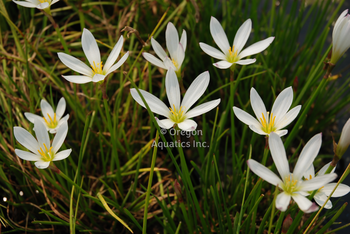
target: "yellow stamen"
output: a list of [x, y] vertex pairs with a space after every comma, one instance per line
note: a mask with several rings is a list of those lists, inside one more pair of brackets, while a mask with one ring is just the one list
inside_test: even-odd
[[46, 121], [48, 120], [44, 117], [43, 118], [45, 122], [49, 128], [56, 128], [58, 124], [58, 122], [56, 118], [56, 113], [54, 113], [54, 117], [52, 120], [52, 118], [48, 113], [47, 115], [50, 121]]
[[[275, 115], [274, 117], [272, 112], [270, 118], [268, 116], [269, 116], [269, 112], [267, 112], [267, 118], [266, 118], [265, 117], [263, 113], [262, 114], [262, 118], [259, 118], [262, 125], [262, 130], [267, 133], [269, 134], [270, 133], [276, 130], [275, 125], [274, 127], [276, 117]], [[269, 120], [267, 121], [266, 119], [267, 119]]]
[[290, 195], [294, 194], [293, 193], [298, 191], [297, 184], [298, 184], [298, 180], [294, 179], [293, 174], [291, 174], [285, 177], [283, 187], [282, 187], [284, 191], [285, 192]]
[[39, 151], [38, 149], [38, 153], [42, 156], [42, 160], [46, 162], [51, 161], [54, 157], [54, 155], [52, 151], [53, 146], [52, 148], [51, 146], [49, 150], [44, 142], [43, 145], [45, 150], [45, 152], [41, 146]]
[[48, 2], [48, 0], [39, 0], [40, 3]]
[[178, 66], [177, 60], [176, 62], [173, 58], [172, 61], [172, 62], [177, 70]]
[[103, 66], [102, 61], [96, 65], [95, 61], [93, 61], [93, 67], [91, 64], [92, 69], [94, 74], [103, 74], [103, 68], [102, 70]]
[[229, 55], [227, 55], [227, 61], [232, 63], [238, 61], [238, 56], [237, 58], [238, 50], [235, 51], [235, 47], [233, 44], [232, 50], [230, 46], [229, 51]]
[[180, 123], [184, 121], [186, 118], [184, 114], [184, 109], [186, 108], [181, 106], [179, 110], [176, 110], [176, 108], [174, 104], [173, 103], [173, 108], [169, 107], [170, 111], [170, 115], [171, 114], [169, 117], [172, 121], [176, 123]]

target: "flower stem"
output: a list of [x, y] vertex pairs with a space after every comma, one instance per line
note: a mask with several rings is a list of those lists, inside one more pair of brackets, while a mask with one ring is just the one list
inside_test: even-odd
[[[264, 152], [262, 161], [262, 165], [264, 165], [265, 166], [267, 161], [267, 157], [269, 152], [269, 148], [267, 144], [267, 147], [264, 148]], [[268, 138], [269, 137], [265, 138], [268, 139]]]
[[275, 204], [278, 192], [278, 186], [276, 186], [275, 189], [273, 203], [272, 205], [271, 216], [269, 224], [268, 232], [266, 233], [271, 233], [272, 226], [273, 220], [275, 213]]

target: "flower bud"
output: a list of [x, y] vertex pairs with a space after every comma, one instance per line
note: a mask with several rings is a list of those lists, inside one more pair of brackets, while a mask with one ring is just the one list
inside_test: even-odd
[[288, 230], [292, 224], [293, 223], [293, 219], [292, 219], [290, 214], [289, 213], [283, 222], [282, 227], [282, 233], [287, 233], [288, 231]]
[[175, 180], [174, 185], [175, 192], [179, 202], [183, 202], [182, 196], [182, 192], [181, 185], [179, 184], [177, 180]]
[[335, 152], [337, 157], [340, 159], [347, 149], [349, 147], [350, 143], [350, 117], [345, 124], [342, 130], [342, 131], [338, 144], [337, 144]]
[[348, 9], [342, 12], [342, 13], [337, 20], [334, 27], [332, 37], [333, 43], [332, 52], [332, 56], [330, 62], [330, 63], [335, 64], [345, 52], [349, 49], [350, 45], [350, 16], [348, 13]]

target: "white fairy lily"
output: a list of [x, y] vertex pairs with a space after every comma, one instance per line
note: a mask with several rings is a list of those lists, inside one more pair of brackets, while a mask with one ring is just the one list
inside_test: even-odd
[[307, 181], [302, 179], [305, 171], [310, 167], [318, 153], [322, 143], [321, 134], [317, 134], [307, 142], [301, 153], [292, 174], [290, 171], [288, 161], [282, 140], [276, 133], [271, 133], [269, 139], [269, 146], [271, 151], [271, 155], [278, 171], [280, 176], [279, 177], [269, 169], [252, 159], [247, 161], [249, 167], [254, 173], [269, 183], [279, 187], [283, 191], [276, 197], [276, 208], [282, 211], [286, 211], [292, 197], [301, 210], [305, 212], [316, 211], [312, 208], [313, 203], [305, 197], [309, 194], [306, 192], [318, 189], [332, 181], [338, 176], [334, 173], [318, 176]]
[[332, 39], [333, 41], [332, 54], [330, 62], [334, 65], [340, 58], [350, 47], [350, 16], [348, 13], [348, 9], [342, 12], [342, 13], [337, 20], [333, 29]]
[[350, 144], [350, 117], [345, 124], [342, 130], [340, 138], [338, 143], [336, 146], [335, 152], [336, 156], [340, 159], [346, 151], [348, 148]]
[[34, 123], [36, 119], [37, 120], [42, 122], [46, 128], [50, 133], [56, 133], [58, 129], [62, 124], [67, 123], [68, 117], [69, 119], [69, 114], [65, 115], [67, 116], [62, 117], [65, 111], [66, 107], [66, 102], [64, 98], [62, 97], [59, 101], [57, 107], [56, 112], [54, 112], [52, 107], [51, 106], [46, 100], [42, 99], [40, 104], [43, 117], [38, 115], [27, 112], [24, 113], [25, 117], [32, 123]]
[[121, 51], [123, 44], [123, 36], [121, 36], [108, 57], [106, 62], [103, 66], [100, 53], [96, 40], [90, 31], [84, 28], [82, 35], [82, 47], [85, 54], [90, 64], [91, 68], [81, 61], [74, 57], [70, 55], [60, 52], [58, 54], [59, 59], [68, 67], [73, 70], [84, 75], [76, 75], [62, 76], [67, 80], [74, 83], [81, 84], [92, 82], [98, 82], [104, 80], [106, 76], [117, 69], [125, 62], [129, 55], [128, 51], [115, 65], [114, 63], [118, 57]]
[[[192, 83], [188, 89], [180, 105], [181, 97], [179, 83], [174, 70], [169, 69], [166, 75], [165, 84], [167, 96], [170, 106], [169, 108], [159, 99], [150, 93], [143, 90], [139, 90], [147, 103], [151, 111], [167, 118], [162, 120], [156, 120], [161, 128], [167, 129], [171, 128], [175, 123], [181, 129], [185, 131], [192, 131], [196, 129], [197, 125], [196, 121], [189, 119], [191, 118], [205, 113], [213, 109], [220, 103], [220, 99], [204, 103], [191, 110], [189, 110], [192, 106], [204, 93], [209, 83], [209, 72], [205, 72], [199, 75]], [[130, 92], [135, 101], [145, 108], [145, 105], [136, 89], [131, 89]]]
[[[338, 183], [328, 183], [317, 190], [317, 191], [313, 198], [314, 198], [318, 205], [323, 206], [328, 197], [331, 193], [337, 184]], [[315, 170], [313, 164], [311, 164], [309, 168], [304, 174], [304, 179], [306, 180], [310, 180], [310, 179], [319, 177], [324, 175], [328, 168], [331, 163], [331, 162], [321, 168], [315, 177]], [[345, 195], [350, 192], [350, 188], [348, 185], [342, 184], [340, 183], [337, 188], [334, 192], [331, 197], [340, 197]], [[332, 203], [329, 199], [323, 208], [329, 209], [333, 208], [332, 207]], [[331, 172], [332, 174], [335, 170], [335, 166]], [[311, 194], [312, 192], [313, 191], [308, 192]]]
[[264, 40], [258, 42], [242, 50], [245, 45], [247, 41], [252, 28], [252, 23], [250, 19], [246, 20], [240, 27], [237, 32], [234, 39], [232, 47], [230, 47], [227, 37], [221, 25], [217, 19], [211, 16], [210, 25], [210, 31], [213, 38], [218, 47], [222, 50], [220, 51], [213, 47], [201, 42], [199, 44], [202, 50], [209, 55], [214, 58], [222, 60], [222, 61], [212, 64], [221, 69], [226, 69], [232, 66], [233, 64], [246, 65], [254, 63], [257, 59], [242, 59], [242, 58], [259, 53], [266, 49], [272, 42], [274, 39], [274, 37], [270, 37]]
[[60, 0], [33, 0], [17, 1], [13, 0], [13, 2], [24, 7], [33, 8], [39, 8], [37, 9], [45, 10], [50, 9], [51, 5], [52, 5], [58, 2]]
[[264, 104], [262, 100], [259, 95], [254, 88], [251, 88], [250, 96], [252, 108], [257, 118], [257, 120], [249, 114], [237, 107], [233, 107], [233, 110], [238, 119], [249, 126], [250, 129], [258, 134], [263, 135], [268, 135], [272, 132], [276, 133], [280, 136], [286, 135], [288, 132], [288, 130], [280, 130], [290, 124], [296, 117], [300, 111], [301, 106], [299, 105], [288, 111], [292, 103], [293, 99], [293, 91], [291, 87], [288, 87], [281, 92], [277, 97], [272, 107], [271, 113], [267, 112]]
[[70, 149], [64, 150], [58, 153], [57, 152], [62, 145], [66, 137], [68, 130], [68, 126], [66, 122], [59, 128], [55, 136], [51, 146], [49, 135], [46, 129], [46, 127], [41, 121], [35, 120], [34, 126], [34, 130], [37, 138], [37, 140], [26, 130], [20, 127], [14, 127], [14, 135], [17, 141], [32, 152], [15, 149], [15, 152], [17, 156], [24, 160], [31, 161], [36, 161], [35, 166], [40, 169], [44, 169], [48, 167], [52, 161], [56, 161], [65, 159], [69, 156], [72, 150]]
[[164, 50], [161, 46], [155, 39], [151, 38], [151, 44], [154, 51], [160, 59], [156, 58], [154, 55], [145, 52], [142, 54], [145, 59], [151, 63], [157, 66], [167, 70], [171, 68], [175, 71], [178, 77], [182, 76], [181, 75], [181, 68], [185, 55], [187, 40], [187, 35], [185, 30], [183, 30], [182, 35], [179, 42], [179, 36], [177, 31], [174, 25], [170, 21], [167, 26], [166, 33], [166, 46], [169, 52], [171, 58], [169, 58]]

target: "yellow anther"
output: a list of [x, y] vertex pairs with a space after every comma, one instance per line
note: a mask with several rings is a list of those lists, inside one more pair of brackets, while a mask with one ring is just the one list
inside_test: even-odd
[[173, 108], [169, 107], [171, 115], [169, 117], [172, 121], [176, 123], [180, 123], [185, 120], [184, 111], [185, 108], [181, 106], [178, 111], [177, 109], [176, 111], [176, 108], [174, 104], [173, 103]]
[[92, 69], [95, 75], [96, 74], [103, 74], [103, 69], [102, 71], [103, 66], [102, 61], [96, 65], [95, 61], [93, 61], [93, 67], [91, 64]]
[[39, 0], [40, 3], [48, 2], [48, 0]]
[[47, 115], [50, 121], [46, 121], [48, 120], [44, 117], [43, 118], [45, 122], [49, 128], [56, 128], [58, 124], [58, 122], [56, 118], [56, 113], [54, 113], [54, 116], [52, 120], [52, 118], [48, 113]]
[[311, 181], [312, 178], [312, 175], [309, 176]]
[[238, 53], [237, 49], [235, 52], [235, 47], [233, 44], [232, 48], [232, 50], [230, 46], [229, 51], [229, 55], [227, 57], [228, 62], [232, 62], [231, 63], [238, 61], [237, 55]]
[[175, 68], [178, 68], [178, 64], [176, 60], [172, 59], [172, 63], [174, 64]]
[[319, 191], [325, 187], [323, 185], [322, 187], [317, 190]]
[[42, 156], [42, 160], [48, 162], [48, 161], [52, 161], [54, 155], [52, 151], [52, 147], [51, 146], [49, 150], [44, 142], [43, 144], [44, 148], [44, 150], [41, 146], [40, 149], [39, 151], [38, 149], [38, 153]]
[[270, 118], [268, 116], [269, 116], [269, 112], [267, 112], [267, 118], [266, 119], [263, 112], [262, 114], [262, 118], [259, 118], [262, 125], [262, 130], [267, 133], [268, 133], [268, 134], [272, 132], [277, 129], [274, 127], [275, 123], [276, 116], [275, 115], [274, 117], [272, 112]]

